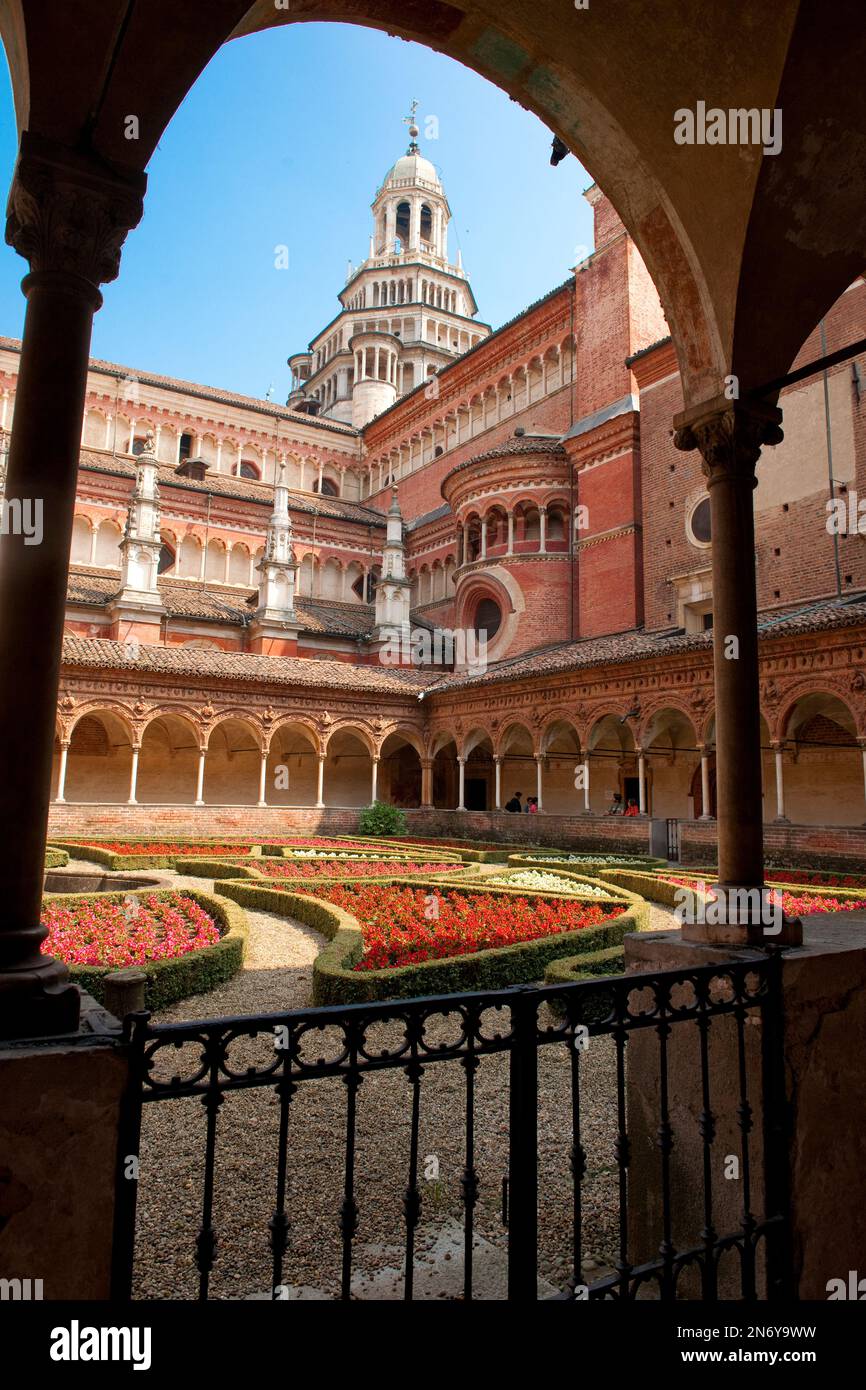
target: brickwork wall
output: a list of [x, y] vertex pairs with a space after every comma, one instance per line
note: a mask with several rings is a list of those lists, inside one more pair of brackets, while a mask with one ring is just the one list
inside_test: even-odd
[[[866, 827], [838, 827], [791, 825], [764, 825], [764, 853], [767, 860], [776, 864], [818, 870], [828, 869], [854, 873], [866, 873]], [[713, 822], [682, 822], [680, 834], [681, 858], [682, 863], [709, 865], [717, 862], [716, 830]]]
[[[784, 477], [776, 478], [771, 449], [758, 466], [759, 484], [755, 494], [758, 601], [762, 610], [836, 593], [834, 544], [826, 526], [828, 489], [826, 466], [822, 384], [820, 376], [783, 392], [780, 403], [788, 418]], [[676, 451], [670, 432], [672, 416], [683, 407], [678, 375], [640, 390], [642, 475], [643, 479], [645, 625], [652, 630], [677, 622], [676, 599], [670, 578], [710, 566], [710, 550], [693, 545], [685, 534], [686, 507], [705, 490], [699, 455]], [[866, 359], [857, 359], [863, 397], [859, 402], [850, 361], [831, 370], [831, 437], [836, 440], [837, 495], [853, 490], [866, 499]], [[827, 352], [863, 337], [866, 326], [866, 287], [860, 282], [835, 304], [827, 316]], [[838, 538], [843, 593], [866, 588], [866, 547], [860, 534]], [[805, 439], [790, 397], [807, 390], [814, 428]], [[816, 330], [806, 342], [794, 365], [801, 365], [822, 355], [820, 336]], [[852, 435], [855, 470], [846, 482], [840, 464]], [[805, 469], [815, 484], [801, 497]]]

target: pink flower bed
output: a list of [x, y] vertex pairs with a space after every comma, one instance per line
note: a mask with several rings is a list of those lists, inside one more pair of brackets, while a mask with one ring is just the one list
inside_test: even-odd
[[104, 966], [118, 968], [144, 964], [151, 961], [173, 959], [216, 943], [221, 936], [214, 921], [195, 900], [179, 892], [159, 899], [154, 894], [131, 896], [119, 903], [91, 899], [71, 906], [47, 905], [40, 918], [49, 933], [41, 948], [43, 953], [57, 957], [70, 965]]

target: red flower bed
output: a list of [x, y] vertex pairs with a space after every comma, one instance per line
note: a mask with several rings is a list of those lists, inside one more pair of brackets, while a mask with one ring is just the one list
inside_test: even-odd
[[[790, 917], [798, 917], [810, 914], [840, 912], [866, 909], [866, 899], [848, 899], [840, 900], [825, 894], [819, 895], [804, 893], [800, 895], [784, 890], [772, 889], [769, 894], [768, 901], [773, 906], [781, 905], [783, 912]], [[712, 884], [696, 878], [673, 877], [666, 880], [670, 883], [694, 889], [699, 883], [704, 882], [708, 891], [712, 888]]]
[[432, 894], [421, 888], [400, 888], [383, 885], [352, 887], [336, 886], [316, 891], [316, 895], [352, 913], [361, 924], [365, 945], [364, 959], [354, 968], [361, 972], [465, 954], [574, 931], [593, 926], [625, 910], [619, 903], [611, 907], [565, 900], [529, 900], [524, 897], [450, 891]]
[[[769, 881], [816, 887], [819, 886], [842, 887], [855, 890], [866, 889], [866, 877], [834, 874], [829, 872], [815, 872], [800, 870], [775, 869], [767, 867], [766, 876]], [[841, 882], [839, 877], [844, 877], [845, 881]]]
[[389, 860], [320, 860], [292, 861], [264, 859], [256, 862], [256, 867], [269, 877], [284, 879], [303, 879], [313, 877], [337, 877], [356, 878], [389, 875], [401, 876], [405, 873], [447, 873], [463, 867], [452, 863], [419, 863]]
[[82, 840], [68, 842], [84, 847], [101, 849], [116, 855], [133, 855], [219, 857], [230, 855], [249, 855], [254, 843], [260, 843], [301, 848], [327, 848], [335, 850], [353, 850], [360, 852], [373, 848], [362, 844], [345, 841], [322, 839], [276, 839], [268, 838], [261, 841], [248, 841], [223, 844], [203, 843], [141, 841], [137, 842]]
[[83, 847], [100, 849], [116, 855], [191, 856], [217, 856], [249, 854], [251, 849], [251, 843], [215, 844], [199, 844], [149, 841], [143, 842], [111, 842], [78, 840], [69, 843]]
[[41, 948], [43, 953], [57, 957], [71, 965], [107, 966], [113, 968], [145, 964], [150, 961], [172, 959], [216, 943], [220, 934], [213, 920], [196, 901], [179, 893], [161, 899], [153, 895], [130, 896], [122, 903], [93, 900], [70, 906], [50, 905], [42, 912], [41, 922], [50, 931]]

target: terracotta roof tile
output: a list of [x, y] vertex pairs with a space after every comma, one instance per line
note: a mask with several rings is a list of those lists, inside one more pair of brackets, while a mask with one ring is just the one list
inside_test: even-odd
[[278, 658], [208, 649], [141, 644], [134, 659], [128, 645], [120, 642], [67, 635], [63, 644], [63, 664], [68, 667], [199, 677], [309, 688], [342, 689], [393, 695], [416, 695], [429, 679], [428, 675], [402, 669], [366, 666], [330, 659]]
[[[712, 649], [712, 632], [689, 635], [677, 632], [651, 633], [640, 630], [536, 649], [490, 666], [485, 673], [472, 676], [446, 675], [431, 683], [429, 694], [543, 675], [551, 675], [588, 668], [644, 660], [661, 655]], [[850, 601], [828, 601], [779, 613], [765, 613], [759, 616], [759, 638], [763, 641], [774, 638], [866, 624], [866, 596], [856, 596]]]

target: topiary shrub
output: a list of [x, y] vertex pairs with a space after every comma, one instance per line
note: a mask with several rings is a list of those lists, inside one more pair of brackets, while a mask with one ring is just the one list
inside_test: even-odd
[[407, 826], [406, 817], [403, 811], [392, 805], [377, 801], [360, 812], [358, 826], [362, 834], [381, 837], [405, 834]]

